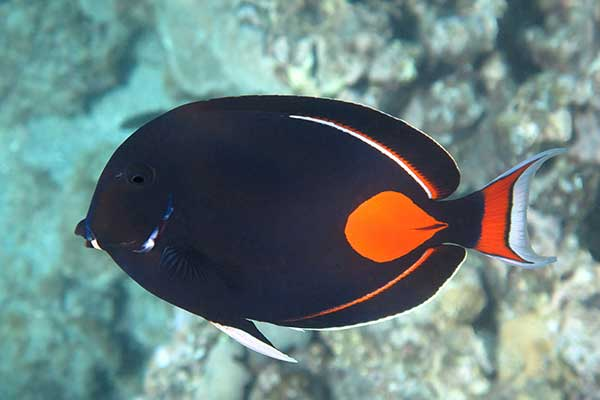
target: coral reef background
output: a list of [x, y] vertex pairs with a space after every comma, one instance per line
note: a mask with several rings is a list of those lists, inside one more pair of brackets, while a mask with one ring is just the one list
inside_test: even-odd
[[[600, 3], [596, 0], [164, 0], [6, 0], [0, 2], [0, 215], [4, 229], [0, 241], [0, 399], [7, 399], [368, 399], [600, 399]], [[533, 246], [543, 254], [557, 254], [559, 262], [541, 270], [524, 271], [473, 253], [453, 280], [433, 302], [401, 318], [353, 330], [310, 334], [265, 326], [273, 341], [301, 362], [294, 366], [253, 355], [199, 319], [163, 303], [132, 283], [103, 253], [87, 251], [71, 232], [85, 210], [100, 170], [116, 146], [152, 115], [189, 100], [246, 93], [291, 93], [335, 97], [365, 103], [401, 117], [423, 129], [449, 148], [463, 171], [462, 193], [478, 188], [516, 162], [540, 150], [561, 145], [569, 151], [539, 173], [532, 188], [530, 218]]]

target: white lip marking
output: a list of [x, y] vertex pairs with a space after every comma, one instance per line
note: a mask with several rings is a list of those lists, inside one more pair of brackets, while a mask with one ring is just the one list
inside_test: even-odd
[[90, 243], [94, 249], [100, 250], [101, 251], [103, 250], [100, 246], [97, 241], [95, 238], [91, 240]]

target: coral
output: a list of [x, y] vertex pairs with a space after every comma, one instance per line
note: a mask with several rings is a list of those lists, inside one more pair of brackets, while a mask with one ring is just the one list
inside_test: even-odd
[[600, 290], [598, 275], [598, 264], [592, 260], [589, 252], [581, 249], [576, 237], [571, 234], [563, 238], [555, 237], [553, 251], [560, 261], [555, 268], [542, 270], [533, 275], [513, 272], [506, 273], [505, 285], [496, 285], [494, 300], [498, 308], [499, 329], [497, 355], [498, 380], [490, 392], [499, 398], [508, 398], [519, 393], [546, 393], [552, 398], [561, 398], [561, 393], [568, 393], [573, 396], [585, 398], [598, 390], [596, 373], [599, 356], [595, 343], [597, 336], [593, 322], [597, 315], [594, 303]]
[[490, 51], [494, 48], [496, 38], [498, 34], [498, 20], [504, 13], [507, 3], [503, 0], [479, 0], [475, 1], [458, 1], [455, 13], [444, 15], [443, 4], [433, 5], [424, 2], [410, 1], [414, 13], [419, 16], [421, 25], [421, 39], [428, 53], [430, 59], [454, 64], [468, 63], [473, 61], [477, 55]]
[[[335, 399], [374, 398], [423, 399], [451, 395], [456, 398], [466, 398], [486, 393], [489, 387], [489, 383], [486, 372], [489, 362], [485, 353], [482, 340], [475, 335], [472, 329], [466, 326], [455, 326], [448, 330], [439, 329], [430, 322], [422, 325], [411, 323], [409, 316], [401, 322], [382, 323], [380, 327], [325, 334], [325, 340], [332, 346], [334, 357], [330, 363], [328, 372], [332, 386], [332, 391]], [[435, 351], [431, 351], [431, 345], [439, 344]]]
[[463, 268], [456, 276], [452, 283], [444, 287], [434, 300], [399, 318], [363, 328], [322, 333], [323, 339], [334, 355], [327, 367], [335, 399], [374, 398], [421, 399], [449, 396], [456, 398], [467, 398], [486, 393], [490, 385], [491, 362], [482, 337], [477, 334], [470, 324], [475, 320], [485, 305], [485, 295], [472, 268]]
[[389, 47], [386, 42], [391, 35], [385, 15], [360, 4], [351, 6], [346, 1], [307, 2], [303, 0], [294, 0], [289, 2], [228, 0], [220, 2], [196, 2], [188, 0], [156, 1], [159, 34], [169, 61], [169, 72], [178, 90], [198, 96], [244, 93], [292, 91], [305, 94], [334, 96], [364, 78], [378, 85], [394, 87], [412, 82], [417, 76], [416, 60], [421, 52], [415, 45], [397, 40]]
[[322, 371], [312, 371], [299, 367], [286, 367], [276, 363], [270, 363], [259, 370], [249, 396], [249, 400], [259, 400], [298, 399], [317, 400], [331, 397], [330, 391], [328, 385], [324, 380], [322, 375]]
[[382, 52], [377, 55], [372, 64], [367, 74], [368, 82], [373, 85], [396, 86], [405, 85], [412, 82], [416, 79], [418, 74], [416, 62], [420, 55], [420, 48], [410, 43], [398, 40], [394, 40], [389, 42]]
[[[573, 371], [575, 376], [571, 375], [564, 378], [570, 380], [569, 385], [573, 390], [577, 390], [583, 396], [592, 393], [597, 393], [598, 387], [598, 373], [600, 366], [600, 353], [597, 348], [597, 333], [599, 328], [600, 314], [596, 307], [582, 304], [578, 306], [567, 307], [563, 310], [568, 315], [562, 323], [560, 334], [558, 338], [558, 349], [564, 361]], [[590, 297], [588, 301], [593, 301], [595, 297]]]
[[178, 326], [173, 339], [169, 345], [158, 348], [155, 352], [146, 375], [145, 390], [148, 399], [169, 399], [175, 397], [179, 399], [193, 399], [200, 398], [209, 400], [228, 399], [234, 400], [243, 398], [244, 387], [248, 382], [250, 377], [248, 372], [240, 360], [243, 349], [229, 338], [220, 334], [218, 330], [204, 321], [188, 314], [183, 311], [178, 311]]
[[577, 112], [574, 118], [574, 129], [576, 138], [570, 152], [573, 157], [581, 163], [589, 163], [600, 164], [600, 153], [598, 150], [600, 147], [600, 135], [595, 134], [600, 131], [600, 111], [584, 110], [586, 111]]
[[156, 0], [155, 9], [158, 31], [165, 51], [171, 76], [178, 88], [184, 92], [199, 96], [232, 94], [248, 92], [276, 92], [284, 89], [274, 74], [275, 61], [264, 55], [265, 31], [261, 17], [254, 6], [235, 0], [201, 2], [190, 0]]
[[[286, 369], [278, 370], [281, 363], [253, 353], [248, 354], [248, 350], [222, 333], [205, 321], [183, 311], [178, 311], [176, 318], [177, 322], [173, 339], [166, 345], [160, 347], [155, 351], [150, 363], [145, 381], [145, 395], [150, 399], [177, 397], [183, 399], [205, 398], [210, 399], [242, 399], [247, 385], [253, 376], [256, 380], [253, 385], [253, 396], [260, 398], [279, 398], [277, 393], [286, 393], [291, 396], [299, 391], [309, 392], [326, 390], [321, 386], [313, 384], [309, 374]], [[286, 352], [305, 347], [310, 339], [310, 335], [283, 328], [260, 323], [259, 328], [281, 349]], [[281, 382], [280, 374], [290, 375]]]
[[531, 57], [537, 64], [550, 69], [572, 69], [583, 67], [582, 63], [589, 62], [596, 53], [597, 45], [594, 44], [594, 35], [598, 32], [597, 24], [600, 18], [597, 1], [585, 0], [575, 2], [548, 0], [537, 0], [539, 10], [544, 13], [543, 26], [538, 25], [528, 28], [524, 33], [524, 39], [531, 52]]
[[4, 192], [0, 198], [0, 212], [11, 233], [3, 236], [0, 257], [0, 333], [3, 339], [0, 344], [3, 360], [0, 364], [0, 399], [38, 399], [41, 393], [47, 398], [127, 398], [139, 391], [142, 371], [150, 351], [160, 341], [166, 339], [170, 307], [149, 295], [126, 277], [106, 256], [98, 252], [90, 252], [73, 234], [73, 227], [84, 215], [99, 173], [113, 150], [129, 134], [118, 125], [133, 113], [167, 106], [161, 84], [161, 70], [153, 69], [149, 63], [134, 71], [126, 85], [109, 93], [100, 101], [96, 101], [88, 114], [71, 118], [52, 116], [31, 118], [11, 127], [0, 127], [0, 180]]
[[427, 110], [420, 125], [425, 131], [434, 132], [441, 136], [453, 137], [456, 134], [472, 127], [483, 114], [485, 107], [485, 100], [480, 98], [477, 94], [472, 80], [462, 79], [456, 76], [450, 76], [433, 82], [426, 93], [417, 100], [423, 103], [422, 107]]
[[[0, 47], [4, 50], [0, 62], [0, 76], [8, 78], [0, 80], [0, 96], [3, 100], [3, 106], [0, 110], [0, 122], [3, 126], [25, 118], [43, 115], [70, 115], [83, 110], [91, 97], [114, 86], [119, 82], [122, 64], [127, 57], [130, 40], [141, 28], [139, 20], [144, 13], [144, 2], [140, 0], [129, 2], [127, 7], [118, 6], [115, 1], [102, 8], [111, 14], [110, 22], [96, 19], [90, 8], [80, 8], [76, 2], [68, 0], [45, 2], [34, 2], [18, 0], [0, 2]], [[93, 4], [87, 0], [81, 4]]]
[[534, 146], [544, 142], [554, 145], [567, 143], [571, 139], [572, 129], [572, 117], [568, 107], [573, 101], [575, 94], [575, 82], [570, 76], [557, 74], [548, 72], [532, 79], [521, 86], [513, 99], [499, 116], [496, 122], [499, 138], [510, 142], [502, 144], [516, 154], [524, 154]]

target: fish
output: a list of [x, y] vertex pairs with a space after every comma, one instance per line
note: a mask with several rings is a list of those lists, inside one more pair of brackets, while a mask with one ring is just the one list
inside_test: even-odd
[[117, 148], [99, 177], [86, 217], [76, 225], [75, 234], [83, 237], [86, 246], [104, 251], [136, 282], [155, 296], [201, 317], [248, 348], [272, 358], [292, 362], [297, 360], [277, 349], [254, 324], [259, 321], [301, 330], [325, 330], [355, 327], [396, 317], [430, 300], [459, 269], [471, 249], [521, 268], [534, 269], [556, 262], [556, 258], [537, 255], [531, 246], [527, 229], [528, 188], [536, 171], [549, 159], [565, 151], [559, 148], [542, 151], [503, 173], [480, 190], [461, 196], [455, 195], [461, 176], [453, 157], [430, 136], [402, 120], [368, 106], [326, 98], [273, 95], [254, 95], [197, 101], [176, 107], [140, 127]]

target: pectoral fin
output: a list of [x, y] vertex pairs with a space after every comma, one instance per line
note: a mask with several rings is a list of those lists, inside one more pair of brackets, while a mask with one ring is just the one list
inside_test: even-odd
[[169, 277], [188, 280], [190, 279], [207, 280], [215, 277], [221, 280], [227, 287], [238, 291], [243, 289], [240, 280], [242, 275], [239, 268], [221, 265], [212, 261], [205, 255], [191, 247], [173, 246], [166, 246], [163, 251], [160, 260], [160, 267], [166, 271]]
[[250, 349], [269, 357], [280, 360], [295, 363], [298, 361], [293, 358], [276, 349], [272, 344], [256, 327], [253, 322], [244, 319], [244, 320], [237, 321], [233, 324], [229, 323], [228, 324], [210, 321], [214, 326], [241, 344]]

